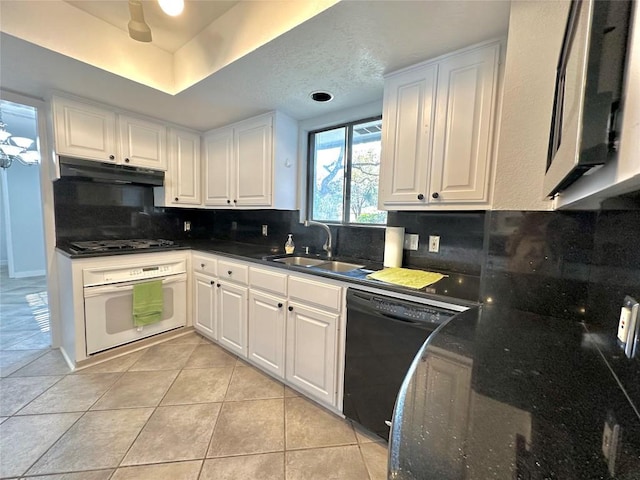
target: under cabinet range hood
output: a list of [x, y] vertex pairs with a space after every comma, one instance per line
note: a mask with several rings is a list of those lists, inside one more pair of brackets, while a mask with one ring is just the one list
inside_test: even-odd
[[164, 180], [164, 172], [144, 168], [113, 164], [87, 160], [64, 157], [59, 157], [60, 173], [60, 178], [72, 178], [104, 183], [145, 185], [152, 186], [163, 186]]

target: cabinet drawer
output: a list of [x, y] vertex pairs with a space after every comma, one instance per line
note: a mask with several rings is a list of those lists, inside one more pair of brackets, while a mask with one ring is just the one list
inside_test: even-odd
[[309, 304], [314, 304], [337, 311], [341, 309], [342, 288], [338, 286], [296, 277], [290, 277], [288, 284], [290, 298], [299, 300]]
[[204, 254], [200, 254], [192, 253], [192, 268], [194, 271], [202, 273], [213, 276], [217, 276], [217, 260], [209, 255]]
[[249, 283], [252, 288], [258, 288], [262, 290], [286, 296], [287, 286], [287, 275], [282, 273], [275, 272], [266, 269], [251, 267], [249, 275]]
[[248, 266], [235, 262], [223, 260], [218, 260], [218, 275], [220, 279], [225, 279], [233, 281], [240, 284], [247, 285], [248, 283]]

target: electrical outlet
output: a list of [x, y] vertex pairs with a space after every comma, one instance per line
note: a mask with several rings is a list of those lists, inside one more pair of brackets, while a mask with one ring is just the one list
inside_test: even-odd
[[231, 224], [231, 230], [237, 230], [238, 226], [237, 222], [236, 221], [232, 221]]
[[184, 232], [189, 232], [191, 229], [191, 222], [189, 221], [184, 221], [183, 226]]
[[429, 236], [429, 247], [428, 251], [432, 253], [438, 253], [439, 251], [440, 240], [440, 236]]
[[613, 476], [615, 476], [616, 471], [616, 462], [620, 445], [620, 436], [621, 430], [620, 426], [616, 421], [612, 412], [608, 412], [604, 426], [602, 442], [602, 451], [603, 455], [607, 461], [609, 473]]
[[264, 224], [262, 226], [262, 236], [268, 236], [268, 225]]
[[417, 234], [405, 234], [404, 236], [403, 249], [408, 250], [414, 250], [412, 251], [418, 250], [419, 239], [419, 235]]

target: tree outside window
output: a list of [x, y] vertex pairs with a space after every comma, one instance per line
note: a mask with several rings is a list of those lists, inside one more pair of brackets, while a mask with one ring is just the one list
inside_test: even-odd
[[386, 224], [386, 212], [377, 210], [381, 144], [381, 117], [337, 126], [327, 129], [310, 133], [309, 178], [310, 216], [312, 220], [332, 223], [353, 224]]

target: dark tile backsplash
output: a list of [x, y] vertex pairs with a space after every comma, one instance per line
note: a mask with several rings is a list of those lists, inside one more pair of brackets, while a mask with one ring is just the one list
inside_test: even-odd
[[[485, 212], [389, 212], [387, 224], [391, 226], [400, 226], [405, 228], [405, 234], [419, 234], [419, 246], [417, 251], [405, 251], [403, 264], [409, 267], [441, 270], [475, 275], [479, 275], [484, 261], [483, 246], [485, 226]], [[440, 236], [440, 251], [436, 253], [428, 253], [428, 243], [430, 234]]]
[[[636, 404], [640, 404], [640, 359], [627, 359], [615, 342], [620, 309], [625, 294], [640, 300], [640, 210], [637, 202], [628, 210], [540, 212], [522, 211], [455, 212], [389, 212], [388, 226], [404, 226], [406, 232], [420, 235], [418, 251], [405, 251], [403, 266], [481, 275], [481, 298], [483, 302], [562, 319], [581, 321], [625, 385]], [[318, 226], [304, 227], [297, 211], [263, 210], [222, 210], [154, 208], [152, 188], [132, 185], [111, 185], [73, 180], [61, 180], [54, 183], [56, 234], [58, 241], [112, 238], [164, 238], [178, 240], [185, 238], [230, 240], [264, 246], [266, 253], [283, 253], [288, 233], [293, 233], [297, 253], [309, 246], [311, 253], [321, 253], [327, 235]], [[381, 227], [355, 227], [331, 226], [335, 255], [378, 263], [383, 262], [385, 229]], [[428, 235], [440, 235], [440, 252], [435, 254], [428, 252]], [[191, 232], [183, 232], [184, 221], [191, 221]], [[262, 225], [268, 225], [268, 236], [262, 236]]]

